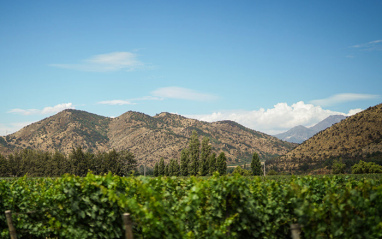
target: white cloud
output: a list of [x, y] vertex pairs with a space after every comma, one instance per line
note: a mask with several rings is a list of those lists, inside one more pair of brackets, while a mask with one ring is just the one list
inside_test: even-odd
[[316, 105], [325, 106], [330, 106], [339, 104], [352, 101], [364, 100], [375, 99], [379, 97], [379, 95], [365, 94], [345, 93], [341, 94], [337, 94], [324, 99], [311, 100], [313, 101], [309, 102]]
[[16, 132], [26, 126], [34, 122], [15, 122], [17, 123], [1, 124], [0, 122], [0, 136], [5, 136], [12, 133]]
[[59, 104], [55, 106], [51, 107], [46, 107], [40, 110], [41, 109], [20, 109], [18, 108], [8, 111], [8, 113], [13, 113], [25, 115], [42, 115], [53, 114], [61, 111], [67, 109], [72, 109], [76, 108], [71, 104], [73, 103], [62, 103], [64, 104]]
[[164, 87], [156, 90], [151, 93], [153, 95], [158, 97], [176, 99], [190, 100], [199, 101], [205, 101], [216, 100], [218, 97], [214, 95], [205, 93], [198, 92], [191, 89], [184, 88], [180, 87]]
[[382, 40], [374, 40], [376, 41], [371, 41], [367, 43], [359, 44], [351, 46], [351, 48], [357, 48], [359, 49], [372, 51], [375, 50], [382, 50]]
[[302, 100], [290, 106], [286, 103], [279, 103], [270, 109], [266, 109], [262, 108], [258, 110], [248, 111], [243, 110], [235, 111], [214, 112], [214, 113], [206, 115], [188, 115], [188, 117], [209, 122], [212, 122], [224, 120], [232, 120], [249, 128], [273, 135], [279, 133], [284, 132], [298, 125], [311, 126], [321, 121], [331, 115], [342, 115], [349, 116], [360, 111], [360, 109], [351, 110], [347, 113], [337, 112], [329, 110], [326, 110], [318, 106], [311, 104], [305, 104]]
[[123, 70], [131, 71], [136, 70], [143, 67], [145, 65], [137, 59], [137, 55], [133, 53], [129, 52], [111, 52], [113, 53], [102, 54], [93, 56], [88, 59], [84, 60], [77, 64], [50, 64], [50, 66], [68, 69], [81, 70], [79, 71], [101, 72], [105, 72]]

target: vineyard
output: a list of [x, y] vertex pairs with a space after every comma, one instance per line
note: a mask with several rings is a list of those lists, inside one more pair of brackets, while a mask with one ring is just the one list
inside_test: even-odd
[[290, 238], [290, 224], [298, 223], [302, 229], [302, 238], [382, 238], [382, 180], [378, 177], [370, 177], [360, 176], [356, 178], [348, 176], [318, 177], [289, 177], [266, 179], [261, 177], [223, 176], [216, 175], [207, 178], [195, 177], [182, 178], [178, 177], [121, 177], [110, 174], [103, 176], [89, 174], [85, 177], [68, 175], [58, 178], [20, 178], [0, 181], [0, 238], [10, 238], [4, 212], [11, 209], [13, 216], [13, 223], [20, 238], [123, 238], [122, 213], [129, 212], [132, 218], [134, 238]]

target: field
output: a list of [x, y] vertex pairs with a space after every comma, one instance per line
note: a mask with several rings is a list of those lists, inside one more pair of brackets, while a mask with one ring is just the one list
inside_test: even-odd
[[[214, 175], [208, 178], [190, 177], [186, 178], [174, 177], [120, 177], [109, 174], [102, 176], [89, 174], [85, 177], [77, 177], [69, 174], [59, 178], [23, 178], [0, 180], [0, 211], [12, 210], [14, 224], [19, 237], [34, 238], [123, 238], [122, 215], [125, 211], [132, 214], [134, 238], [290, 238], [290, 224], [295, 223], [302, 225], [302, 238], [382, 238], [382, 181], [380, 175], [335, 176], [298, 177], [292, 176], [252, 177]], [[4, 212], [0, 216], [0, 238], [9, 238]]]

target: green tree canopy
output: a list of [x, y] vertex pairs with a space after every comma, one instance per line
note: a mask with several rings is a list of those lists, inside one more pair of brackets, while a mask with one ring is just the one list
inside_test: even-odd
[[201, 149], [200, 162], [199, 175], [204, 176], [208, 175], [209, 173], [209, 157], [211, 153], [211, 147], [210, 142], [208, 137], [203, 137]]
[[376, 173], [382, 173], [382, 166], [377, 164], [373, 162], [365, 162], [361, 160], [360, 162], [352, 166], [352, 173], [355, 174], [359, 174]]
[[199, 141], [197, 132], [194, 130], [193, 131], [190, 139], [189, 146], [189, 160], [190, 158], [189, 167], [189, 174], [194, 176], [198, 174], [200, 165], [199, 166], [200, 143]]
[[218, 171], [220, 175], [225, 175], [227, 171], [227, 162], [226, 162], [227, 160], [225, 155], [224, 152], [221, 152], [218, 157], [217, 160], [217, 171]]
[[257, 153], [255, 152], [252, 157], [251, 165], [252, 173], [253, 175], [257, 176], [262, 174], [262, 170], [261, 166], [260, 159]]
[[345, 173], [346, 165], [343, 163], [337, 160], [335, 160], [332, 165], [332, 173], [335, 174], [343, 174]]
[[165, 158], [161, 157], [159, 162], [158, 171], [158, 175], [160, 176], [164, 176], [165, 174], [165, 168], [164, 159]]
[[180, 164], [180, 175], [183, 176], [188, 176], [189, 174], [188, 170], [189, 164], [189, 152], [187, 148], [186, 148], [181, 151]]
[[245, 176], [250, 176], [251, 174], [252, 173], [248, 170], [244, 169], [240, 166], [237, 166], [232, 173], [233, 174], [239, 174]]

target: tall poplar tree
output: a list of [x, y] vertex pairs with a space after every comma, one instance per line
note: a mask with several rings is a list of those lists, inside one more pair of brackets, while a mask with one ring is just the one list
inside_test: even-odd
[[159, 162], [158, 169], [158, 176], [164, 176], [165, 174], [165, 168], [164, 159], [165, 158], [161, 157]]
[[213, 175], [214, 172], [217, 171], [216, 164], [216, 153], [212, 153], [209, 158], [209, 175]]
[[169, 167], [169, 176], [179, 176], [179, 172], [180, 174], [179, 170], [180, 168], [178, 163], [177, 160], [173, 159], [171, 159]]
[[159, 167], [158, 162], [156, 162], [154, 168], [154, 175], [155, 177], [159, 176]]
[[165, 166], [164, 175], [166, 176], [170, 176], [170, 173], [169, 175], [170, 171], [169, 168], [169, 164], [166, 164]]
[[255, 151], [252, 157], [251, 166], [252, 174], [256, 176], [261, 175], [262, 173], [261, 165], [259, 156], [258, 155]]
[[227, 171], [227, 162], [226, 162], [227, 160], [225, 155], [224, 152], [221, 152], [218, 157], [217, 160], [217, 171], [218, 171], [220, 175], [225, 175]]
[[210, 142], [208, 137], [203, 137], [201, 149], [200, 160], [199, 175], [204, 176], [208, 175], [209, 173], [209, 157], [211, 153], [211, 147]]
[[194, 176], [198, 174], [199, 170], [199, 154], [200, 143], [199, 141], [197, 132], [194, 130], [193, 131], [190, 139], [189, 146], [189, 154], [190, 158], [189, 167], [189, 174]]
[[181, 151], [180, 164], [180, 176], [188, 176], [189, 174], [188, 170], [189, 164], [189, 152], [187, 148]]

